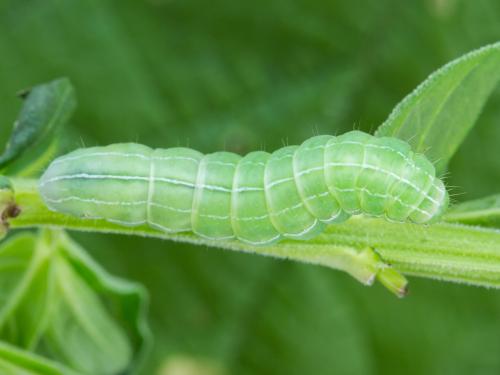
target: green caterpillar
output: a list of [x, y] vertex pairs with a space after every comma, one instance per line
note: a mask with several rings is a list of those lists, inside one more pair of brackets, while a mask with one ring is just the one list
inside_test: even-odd
[[165, 232], [191, 231], [200, 236], [210, 239], [236, 239], [255, 245], [267, 245], [285, 238], [307, 240], [321, 233], [327, 224], [343, 222], [352, 215], [361, 214], [380, 217], [395, 221], [430, 222], [439, 216], [448, 206], [449, 196], [441, 180], [435, 177], [435, 168], [423, 155], [412, 152], [408, 144], [395, 138], [384, 137], [378, 138], [359, 131], [352, 131], [337, 137], [327, 135], [311, 137], [299, 146], [284, 147], [270, 154], [262, 151], [252, 152], [243, 157], [230, 152], [219, 152], [205, 155], [189, 148], [152, 149], [144, 145], [129, 143], [80, 149], [54, 160], [41, 178], [39, 187], [42, 198], [50, 209], [84, 218], [99, 218], [122, 225], [133, 226], [145, 224]]

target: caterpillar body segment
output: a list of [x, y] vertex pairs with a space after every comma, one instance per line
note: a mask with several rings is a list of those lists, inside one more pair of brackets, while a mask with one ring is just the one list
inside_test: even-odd
[[146, 224], [161, 231], [172, 232], [192, 231], [199, 236], [211, 239], [236, 239], [255, 245], [267, 245], [285, 238], [305, 240], [315, 236], [322, 232], [327, 224], [343, 222], [352, 215], [361, 214], [386, 218], [393, 221], [430, 222], [439, 217], [448, 204], [448, 195], [442, 181], [435, 177], [434, 167], [423, 155], [413, 153], [407, 143], [394, 138], [377, 138], [356, 130], [337, 137], [326, 135], [310, 138], [299, 146], [288, 146], [271, 153], [260, 151], [250, 153], [243, 157], [229, 152], [221, 152], [205, 155], [189, 148], [152, 149], [142, 145], [131, 143], [80, 149], [54, 160], [41, 178], [39, 187], [42, 198], [50, 209], [84, 218], [100, 218], [122, 225], [134, 226]]
[[238, 193], [232, 194], [232, 205], [233, 227], [236, 237], [244, 241], [250, 242], [257, 245], [262, 244], [272, 243], [280, 239], [282, 235], [274, 225], [269, 214], [268, 204], [265, 187], [265, 171], [270, 155], [268, 152], [258, 151], [246, 154], [239, 163], [236, 170], [233, 188]]

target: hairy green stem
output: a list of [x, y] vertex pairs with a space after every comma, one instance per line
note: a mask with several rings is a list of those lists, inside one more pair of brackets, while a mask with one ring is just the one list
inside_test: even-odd
[[133, 227], [123, 227], [101, 220], [93, 220], [81, 219], [49, 211], [42, 202], [36, 188], [36, 180], [14, 179], [13, 183], [17, 205], [21, 208], [21, 214], [10, 221], [11, 228], [44, 227], [59, 227], [74, 230], [128, 234], [162, 238], [172, 240], [284, 258], [294, 259], [344, 270], [366, 284], [370, 284], [375, 277], [396, 294], [403, 296], [407, 282], [397, 271], [412, 275], [485, 286], [500, 288], [500, 230], [449, 223], [442, 223], [428, 226], [411, 224], [391, 223], [381, 219], [355, 217], [342, 224], [330, 225], [325, 233], [310, 241], [284, 241], [272, 246], [260, 247], [253, 247], [237, 241], [210, 241], [189, 233], [167, 234], [145, 226]]

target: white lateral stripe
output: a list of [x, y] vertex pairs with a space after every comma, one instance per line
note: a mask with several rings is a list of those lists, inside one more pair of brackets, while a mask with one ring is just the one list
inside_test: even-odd
[[332, 221], [336, 219], [342, 214], [343, 211], [340, 207], [339, 210], [328, 219], [322, 221], [329, 223], [328, 222]]
[[205, 165], [213, 165], [226, 166], [231, 167], [234, 169], [236, 167], [237, 163], [225, 162], [214, 160], [209, 160], [205, 162]]
[[312, 225], [302, 231], [298, 233], [282, 233], [284, 236], [293, 238], [297, 238], [302, 236], [306, 234], [312, 230], [318, 223], [318, 219], [315, 219]]
[[163, 204], [160, 204], [153, 201], [152, 203], [151, 201], [151, 206], [165, 209], [180, 213], [191, 213], [192, 211], [192, 209], [182, 209], [167, 205]]
[[114, 157], [119, 156], [117, 157], [132, 158], [139, 158], [145, 160], [150, 160], [150, 157], [143, 154], [137, 153], [133, 153], [111, 152], [93, 152], [91, 153], [85, 153], [80, 155], [72, 156], [68, 156], [59, 158], [53, 161], [53, 164], [58, 164], [63, 163], [69, 161], [79, 160], [91, 157], [105, 157], [110, 156]]
[[266, 163], [262, 162], [256, 162], [248, 160], [243, 160], [237, 164], [239, 165], [237, 166], [248, 166], [246, 165], [253, 166], [260, 166], [265, 167], [266, 165]]
[[256, 216], [238, 217], [234, 217], [233, 219], [237, 221], [256, 221], [265, 219], [269, 217], [269, 214], [262, 214], [264, 215]]
[[[285, 178], [273, 181], [266, 186], [268, 189], [286, 182], [294, 181], [295, 177], [288, 177], [286, 178]], [[322, 166], [320, 167], [314, 167], [309, 169], [303, 170], [298, 173], [297, 172], [297, 177], [317, 171], [323, 170], [325, 168]]]
[[[83, 198], [75, 196], [70, 196], [62, 198], [55, 199], [44, 197], [46, 201], [54, 204], [63, 203], [69, 201], [77, 201], [85, 203], [90, 203], [98, 205], [136, 206], [147, 204], [149, 202], [144, 200], [131, 202], [123, 201], [110, 201], [100, 200], [93, 198]], [[391, 198], [395, 200], [405, 207], [411, 208], [422, 213], [430, 218], [433, 214], [412, 205], [408, 205], [399, 198], [384, 194], [374, 193], [365, 188], [333, 188], [337, 191], [346, 192], [352, 192], [354, 193], [359, 190], [369, 195], [385, 199]], [[258, 216], [242, 217], [237, 217], [217, 215], [199, 214], [201, 216], [216, 219], [225, 220], [230, 219], [238, 221], [256, 221], [265, 219], [269, 217], [269, 214], [266, 214]], [[191, 213], [191, 209], [181, 209], [151, 201], [150, 206], [167, 209], [179, 213]], [[283, 209], [273, 214], [273, 216], [278, 216], [292, 209], [300, 208], [302, 204], [296, 204], [298, 205]], [[328, 192], [318, 194], [309, 196], [304, 199], [306, 200], [311, 200], [328, 195], [330, 194]], [[332, 220], [336, 218], [340, 215], [340, 211], [333, 216], [328, 220]], [[438, 206], [433, 205], [435, 212]]]
[[154, 228], [157, 229], [164, 231], [168, 233], [177, 233], [187, 231], [191, 231], [191, 228], [180, 228], [174, 229], [163, 225], [153, 221], [149, 221], [148, 224]]
[[227, 236], [213, 237], [207, 236], [201, 233], [196, 231], [193, 228], [193, 233], [194, 233], [199, 236], [208, 240], [225, 240], [234, 239], [235, 237], [235, 235]]
[[[147, 223], [146, 220], [132, 221], [127, 221], [115, 219], [107, 218], [100, 218], [112, 223], [113, 223], [126, 226], [135, 226], [142, 225]], [[98, 218], [97, 216], [96, 219]]]
[[208, 218], [216, 220], [227, 220], [231, 219], [231, 216], [229, 215], [222, 215], [208, 214], [204, 214], [198, 213], [197, 216], [202, 217]]
[[83, 198], [75, 196], [70, 196], [62, 198], [56, 199], [45, 197], [44, 196], [44, 200], [48, 202], [57, 204], [66, 202], [71, 201], [77, 201], [85, 203], [90, 203], [100, 205], [107, 205], [128, 206], [143, 205], [147, 203], [147, 201], [135, 201], [131, 202], [123, 201], [108, 201], [100, 200], [92, 198]]
[[[93, 198], [83, 198], [75, 196], [69, 196], [63, 198], [55, 199], [47, 197], [43, 197], [45, 201], [56, 204], [62, 203], [70, 201], [76, 201], [86, 203], [90, 203], [98, 205], [135, 206], [140, 206], [148, 204], [148, 201], [143, 200], [135, 201], [127, 202], [129, 201], [111, 201], [101, 200]], [[153, 201], [149, 204], [154, 207], [162, 208], [181, 213], [191, 213], [191, 209], [182, 209], [162, 204], [157, 203]]]
[[393, 199], [399, 203], [403, 206], [411, 209], [420, 212], [430, 218], [432, 217], [432, 214], [426, 211], [421, 209], [417, 206], [408, 204], [403, 201], [398, 197], [390, 196], [392, 195], [386, 194], [374, 193], [363, 187], [364, 188], [339, 188], [333, 187], [334, 190], [342, 192], [349, 192], [356, 193], [357, 191], [361, 191], [367, 194], [372, 196], [377, 197], [384, 199]]
[[[408, 156], [401, 152], [397, 150], [387, 146], [365, 143], [354, 141], [342, 141], [342, 142], [327, 144], [328, 148], [338, 145], [348, 144], [352, 144], [370, 148], [374, 149], [391, 151], [398, 155], [406, 162], [416, 169], [421, 170], [428, 178], [432, 180], [432, 186], [442, 192], [442, 189], [437, 186], [434, 181], [436, 176], [431, 175], [426, 171], [422, 169], [417, 167], [413, 159], [409, 158]], [[319, 147], [325, 148], [323, 145]]]
[[432, 186], [442, 192], [442, 188], [439, 187], [434, 183], [435, 177], [426, 171], [422, 169], [417, 167], [413, 160], [403, 153], [397, 150], [387, 146], [377, 145], [376, 144], [364, 143], [356, 141], [342, 141], [340, 142], [328, 143], [312, 147], [305, 148], [304, 150], [309, 151], [321, 149], [324, 149], [347, 144], [352, 144], [374, 149], [391, 151], [400, 156], [402, 159], [413, 167], [422, 171], [427, 177], [433, 181]]
[[[40, 183], [40, 188], [50, 183], [63, 180], [86, 179], [111, 179], [131, 181], [145, 181], [150, 182], [150, 178], [143, 176], [108, 175], [103, 174], [99, 174], [77, 173], [79, 174], [64, 175], [58, 176], [45, 180]], [[196, 184], [174, 179], [162, 177], [157, 177], [153, 178], [153, 182], [162, 182], [194, 188], [197, 187]], [[211, 185], [201, 184], [200, 188], [208, 190], [218, 191], [232, 193], [232, 189], [215, 185]], [[242, 187], [234, 190], [235, 192], [252, 191], [262, 191], [264, 188], [248, 187]]]
[[330, 162], [325, 165], [328, 166], [352, 167], [364, 168], [374, 170], [381, 173], [389, 175], [393, 177], [402, 183], [411, 187], [419, 193], [424, 195], [427, 199], [436, 204], [440, 204], [436, 200], [431, 197], [425, 192], [423, 191], [417, 186], [410, 181], [403, 177], [399, 176], [393, 172], [371, 165], [367, 164], [363, 165], [364, 164], [345, 162]]
[[274, 236], [271, 238], [266, 240], [258, 241], [253, 241], [246, 239], [242, 237], [238, 237], [238, 240], [247, 243], [251, 245], [265, 245], [273, 242], [279, 239], [282, 236], [279, 234], [275, 236]]
[[199, 164], [200, 159], [193, 158], [189, 157], [179, 156], [153, 156], [150, 158], [154, 160], [165, 161], [176, 161], [180, 160], [185, 161], [190, 161], [196, 164]]
[[[346, 144], [350, 144], [359, 145], [370, 148], [381, 150], [385, 150], [390, 151], [395, 153], [405, 160], [406, 162], [414, 167], [419, 169], [414, 162], [414, 160], [408, 157], [408, 156], [401, 152], [397, 150], [387, 146], [383, 146], [374, 144], [364, 144], [360, 142], [354, 141], [344, 141], [340, 143]], [[426, 170], [422, 170], [423, 173], [430, 178], [434, 179], [436, 177], [429, 174]]]
[[267, 189], [269, 189], [273, 187], [281, 184], [287, 182], [293, 181], [295, 179], [292, 177], [288, 177], [281, 179], [272, 181], [272, 182], [267, 185], [266, 186]]

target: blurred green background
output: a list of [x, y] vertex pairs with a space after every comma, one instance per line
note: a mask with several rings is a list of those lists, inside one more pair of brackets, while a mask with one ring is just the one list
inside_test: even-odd
[[[359, 0], [235, 1], [167, 0], [131, 1], [1, 0], [0, 6], [0, 140], [6, 140], [21, 103], [14, 95], [19, 89], [65, 75], [74, 82], [80, 105], [65, 136], [67, 149], [133, 140], [157, 147], [188, 146], [207, 152], [223, 149], [242, 153], [256, 149], [273, 150], [285, 144], [296, 144], [316, 133], [341, 133], [355, 128], [374, 131], [396, 103], [436, 68], [465, 52], [500, 39], [500, 2], [494, 0], [363, 1]], [[150, 239], [74, 233], [75, 237], [111, 272], [144, 283], [151, 293], [150, 320], [156, 340], [143, 374], [177, 375], [180, 367], [198, 367], [196, 374], [500, 374], [500, 293], [496, 291], [412, 278], [410, 297], [400, 301], [379, 286], [367, 289], [342, 273], [318, 267]], [[497, 146], [500, 139], [500, 90], [495, 91], [477, 125], [452, 162], [448, 179], [458, 201], [498, 192], [500, 184], [500, 160]]]

